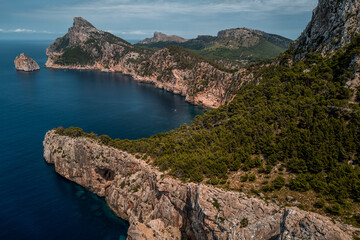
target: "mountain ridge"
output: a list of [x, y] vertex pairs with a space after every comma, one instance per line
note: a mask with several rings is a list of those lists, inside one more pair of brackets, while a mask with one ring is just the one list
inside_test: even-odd
[[185, 42], [169, 41], [162, 41], [150, 42], [152, 41], [139, 42], [135, 45], [158, 49], [173, 45], [176, 45], [191, 50], [200, 55], [216, 60], [225, 60], [245, 64], [269, 58], [275, 57], [280, 53], [286, 50], [289, 46], [292, 40], [286, 38], [275, 34], [270, 34], [263, 31], [242, 27], [244, 28], [233, 28], [219, 31], [216, 36], [201, 35], [194, 39], [189, 39]]

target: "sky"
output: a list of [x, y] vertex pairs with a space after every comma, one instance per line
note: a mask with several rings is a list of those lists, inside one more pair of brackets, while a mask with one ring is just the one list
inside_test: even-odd
[[278, 34], [294, 40], [299, 36], [311, 18], [313, 9], [317, 6], [317, 0], [152, 0], [71, 0], [0, 0], [0, 39], [45, 39], [52, 40], [65, 34], [68, 28], [72, 26], [73, 18], [79, 16], [85, 18], [100, 30], [108, 31], [127, 40], [140, 40], [152, 36], [154, 31], [159, 31], [170, 35], [175, 34], [187, 38], [195, 38], [199, 35], [216, 35], [218, 31], [231, 28], [246, 27], [260, 30], [270, 33]]

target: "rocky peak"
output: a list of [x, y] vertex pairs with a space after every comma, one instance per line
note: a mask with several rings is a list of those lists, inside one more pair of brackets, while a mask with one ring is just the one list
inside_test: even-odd
[[244, 28], [235, 28], [223, 30], [218, 32], [218, 38], [225, 38], [229, 37], [236, 38], [240, 38], [255, 34], [259, 35], [260, 33], [261, 35], [261, 31], [255, 30], [248, 28], [242, 27]]
[[20, 54], [20, 55], [15, 58], [14, 62], [16, 70], [25, 71], [35, 71], [40, 69], [39, 65], [30, 57], [23, 53]]
[[185, 39], [179, 36], [175, 35], [167, 35], [160, 32], [155, 31], [153, 37], [151, 38], [147, 38], [140, 42], [138, 43], [142, 44], [146, 44], [158, 42], [175, 42], [182, 43], [187, 41], [187, 39]]
[[[290, 44], [292, 41], [289, 39], [278, 35], [272, 34], [267, 33], [259, 30], [249, 29], [251, 28], [242, 27], [244, 28], [235, 28], [219, 31], [217, 36], [220, 41], [223, 39], [233, 39], [240, 43], [242, 47], [249, 47], [257, 45], [260, 41], [261, 39], [265, 39], [270, 42], [274, 44], [283, 48], [288, 48]], [[228, 45], [234, 44], [230, 42], [230, 44]]]
[[314, 9], [312, 18], [304, 31], [294, 44], [294, 49], [296, 53], [295, 59], [303, 58], [309, 51], [314, 51], [324, 56], [330, 55], [339, 49], [350, 43], [352, 37], [358, 35], [360, 32], [360, 0], [319, 0], [318, 6]]
[[75, 17], [73, 23], [73, 27], [74, 29], [87, 28], [95, 28], [92, 24], [83, 18], [81, 17]]

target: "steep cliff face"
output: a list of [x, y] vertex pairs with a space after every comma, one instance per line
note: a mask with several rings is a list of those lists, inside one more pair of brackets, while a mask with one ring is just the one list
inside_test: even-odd
[[316, 9], [314, 9], [312, 18], [308, 25], [294, 45], [296, 53], [295, 59], [303, 58], [308, 51], [314, 51], [325, 56], [331, 55], [339, 49], [350, 43], [352, 37], [360, 33], [360, 0], [319, 0], [319, 3]]
[[55, 170], [64, 177], [79, 184], [100, 196], [105, 198], [109, 206], [117, 215], [130, 223], [128, 239], [255, 239], [301, 239], [305, 237], [313, 239], [352, 239], [352, 234], [356, 229], [346, 226], [335, 224], [328, 218], [294, 208], [283, 210], [277, 205], [236, 192], [231, 192], [201, 184], [185, 183], [167, 176], [144, 162], [127, 153], [99, 144], [96, 140], [87, 138], [74, 138], [57, 135], [53, 129], [47, 133], [44, 140], [44, 157], [47, 162], [55, 165]]
[[109, 33], [101, 31], [82, 18], [74, 18], [74, 23], [66, 35], [56, 40], [47, 50], [48, 61], [46, 63], [46, 67], [50, 68], [73, 69], [91, 69], [105, 71], [119, 71], [133, 76], [135, 80], [143, 81], [152, 83], [161, 88], [186, 96], [186, 100], [192, 103], [212, 108], [216, 108], [227, 101], [231, 100], [236, 90], [240, 87], [242, 83], [248, 80], [252, 75], [244, 69], [241, 70], [234, 74], [227, 70], [219, 67], [215, 64], [203, 58], [198, 57], [184, 49], [169, 47], [156, 52], [135, 46]]
[[187, 41], [187, 39], [185, 39], [179, 36], [175, 35], [167, 35], [160, 32], [154, 32], [154, 36], [151, 38], [147, 38], [142, 41], [139, 42], [139, 44], [146, 44], [160, 42], [177, 42], [182, 43]]
[[20, 54], [20, 55], [15, 58], [14, 63], [16, 70], [23, 71], [27, 71], [27, 72], [31, 71], [35, 71], [40, 69], [39, 65], [30, 57], [26, 55], [23, 53]]

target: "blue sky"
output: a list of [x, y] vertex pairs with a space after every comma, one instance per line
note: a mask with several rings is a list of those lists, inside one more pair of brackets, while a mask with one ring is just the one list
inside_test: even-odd
[[72, 25], [73, 17], [78, 16], [84, 17], [99, 29], [109, 31], [127, 40], [140, 40], [152, 36], [154, 31], [160, 31], [167, 34], [176, 34], [186, 38], [194, 38], [198, 35], [216, 35], [219, 30], [238, 27], [247, 27], [281, 35], [295, 40], [306, 26], [312, 15], [312, 10], [317, 6], [317, 0], [156, 0], [152, 1], [148, 0], [86, 0], [0, 0], [0, 39], [54, 39], [66, 33], [68, 28]]

